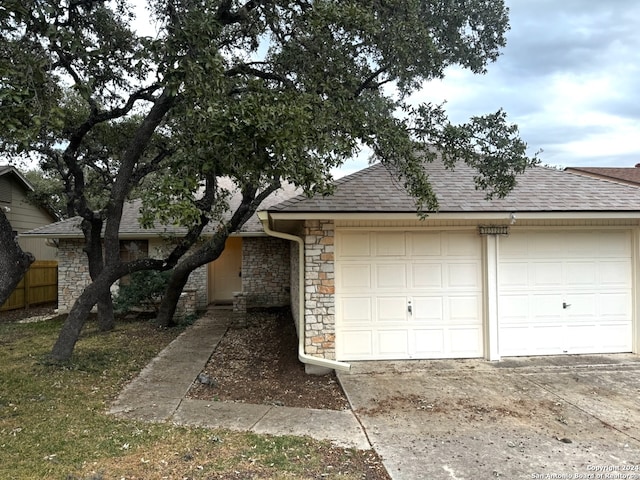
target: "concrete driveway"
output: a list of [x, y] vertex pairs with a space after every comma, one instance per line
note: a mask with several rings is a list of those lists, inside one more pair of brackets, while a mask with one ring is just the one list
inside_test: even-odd
[[609, 355], [605, 356], [573, 356], [508, 359], [495, 363], [476, 360], [393, 362], [355, 362], [351, 373], [340, 373], [339, 378], [348, 397], [371, 442], [394, 479], [503, 479], [592, 478], [640, 479], [640, 357], [635, 355]]

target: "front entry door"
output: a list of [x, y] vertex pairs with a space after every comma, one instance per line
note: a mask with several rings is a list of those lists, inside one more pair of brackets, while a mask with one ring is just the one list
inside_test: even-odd
[[242, 287], [241, 271], [242, 267], [242, 239], [239, 237], [229, 237], [226, 242], [224, 250], [218, 259], [209, 264], [209, 303], [220, 303], [224, 304], [233, 302], [233, 293], [241, 291]]

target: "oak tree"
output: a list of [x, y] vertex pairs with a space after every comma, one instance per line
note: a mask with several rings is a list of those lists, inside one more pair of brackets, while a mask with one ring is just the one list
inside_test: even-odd
[[[67, 204], [81, 218], [92, 281], [75, 302], [51, 355], [56, 360], [69, 359], [90, 308], [104, 300], [112, 283], [125, 274], [144, 269], [173, 269], [171, 292], [179, 292], [191, 270], [218, 257], [228, 236], [254, 213], [261, 200], [286, 180], [311, 193], [331, 191], [331, 170], [366, 146], [401, 178], [415, 198], [417, 211], [431, 211], [437, 203], [422, 166], [437, 150], [451, 167], [457, 160], [466, 162], [478, 169], [477, 182], [490, 195], [503, 195], [513, 187], [515, 176], [536, 161], [526, 156], [526, 145], [502, 112], [474, 118], [464, 125], [451, 125], [441, 105], [409, 105], [406, 98], [430, 80], [442, 77], [449, 65], [458, 65], [480, 74], [498, 57], [508, 27], [507, 8], [498, 0], [150, 0], [148, 14], [155, 33], [147, 37], [134, 28], [132, 10], [125, 0], [9, 0], [0, 9], [1, 49], [12, 54], [1, 63], [0, 142], [5, 154], [38, 156], [44, 169], [57, 172], [66, 186]], [[186, 234], [164, 258], [122, 262], [119, 257], [119, 231], [124, 203], [142, 191], [146, 199], [144, 222], [172, 222], [184, 225]], [[228, 193], [218, 179], [230, 177], [242, 193], [240, 208], [223, 217]], [[86, 196], [89, 174], [102, 178], [106, 194], [102, 205], [91, 205]], [[214, 224], [214, 237], [194, 248], [205, 227]], [[173, 298], [168, 294], [164, 320], [170, 317]], [[155, 188], [140, 190], [146, 181]]]

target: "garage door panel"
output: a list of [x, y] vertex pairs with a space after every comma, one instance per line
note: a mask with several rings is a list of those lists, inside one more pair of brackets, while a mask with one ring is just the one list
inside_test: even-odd
[[430, 232], [412, 232], [409, 234], [410, 242], [410, 255], [413, 257], [425, 257], [440, 256], [442, 253], [442, 238], [440, 233]]
[[564, 313], [567, 322], [581, 321], [589, 319], [596, 319], [599, 317], [598, 308], [598, 295], [594, 292], [591, 293], [566, 295], [566, 301], [567, 307]]
[[[550, 325], [546, 324], [534, 325], [528, 325], [525, 324], [516, 326], [509, 326], [501, 328], [499, 336], [501, 355], [506, 356], [539, 355], [559, 354], [563, 353], [563, 347], [564, 341], [562, 335], [563, 326], [559, 325]], [[523, 338], [528, 340], [523, 342]]]
[[392, 264], [375, 265], [375, 287], [381, 289], [388, 289], [405, 290], [407, 287], [407, 265], [403, 263], [396, 263]]
[[540, 257], [555, 258], [562, 258], [565, 256], [565, 252], [559, 246], [563, 244], [561, 235], [556, 233], [544, 233], [546, 234], [533, 233], [529, 239], [525, 238], [518, 239], [526, 246], [526, 256], [536, 258]]
[[384, 233], [378, 232], [375, 236], [375, 246], [376, 244], [375, 252], [376, 256], [380, 257], [391, 256], [406, 256], [406, 251], [405, 236], [403, 232], [394, 232]]
[[442, 288], [444, 284], [443, 277], [442, 265], [434, 263], [423, 263], [417, 264], [413, 263], [411, 267], [412, 278], [411, 279], [412, 287], [416, 289], [438, 289]]
[[370, 330], [349, 330], [347, 329], [342, 331], [340, 335], [336, 337], [336, 348], [343, 353], [344, 357], [357, 360], [370, 358], [374, 351], [373, 344], [373, 332]]
[[366, 289], [371, 288], [371, 266], [366, 264], [354, 264], [352, 265], [342, 265], [340, 268], [341, 286], [345, 292], [358, 291], [362, 289]]
[[547, 288], [550, 286], [558, 286], [562, 285], [563, 276], [562, 273], [562, 265], [555, 262], [536, 262], [531, 265], [532, 276], [531, 277], [531, 288]]
[[530, 311], [532, 315], [533, 322], [544, 322], [554, 320], [560, 320], [563, 315], [562, 309], [563, 296], [556, 293], [539, 293], [541, 294], [530, 295], [529, 298]]
[[344, 258], [352, 257], [357, 258], [367, 257], [371, 256], [371, 238], [369, 234], [365, 232], [342, 232], [340, 236], [339, 248], [338, 252], [341, 257]]
[[562, 258], [596, 258], [600, 256], [601, 252], [601, 244], [599, 234], [595, 234], [590, 232], [585, 232], [581, 233], [572, 233], [570, 244], [563, 240], [558, 244], [563, 246], [562, 253]]
[[417, 322], [422, 323], [427, 322], [440, 324], [443, 322], [444, 308], [443, 303], [445, 299], [441, 296], [434, 296], [430, 297], [424, 296], [422, 297], [413, 297], [412, 299], [413, 319]]
[[603, 287], [616, 287], [627, 288], [628, 280], [631, 277], [632, 272], [630, 263], [627, 261], [616, 261], [611, 260], [607, 261], [602, 261], [598, 263], [599, 285]]
[[502, 263], [499, 267], [498, 273], [499, 285], [502, 291], [517, 288], [529, 287], [529, 264], [525, 262], [511, 262], [507, 263]]
[[339, 305], [339, 315], [345, 325], [361, 324], [363, 323], [367, 324], [371, 322], [372, 317], [372, 305], [371, 298], [367, 297], [346, 297], [348, 298], [343, 298]]
[[413, 334], [414, 342], [413, 348], [416, 358], [438, 358], [444, 356], [446, 352], [445, 345], [445, 333], [443, 329], [440, 328], [436, 329], [416, 329]]
[[598, 268], [597, 263], [593, 261], [587, 262], [568, 262], [564, 265], [565, 275], [564, 281], [567, 288], [576, 287], [592, 286], [597, 285], [598, 276], [597, 273]]
[[452, 356], [460, 358], [465, 357], [471, 357], [476, 356], [478, 351], [482, 348], [482, 329], [477, 326], [467, 327], [453, 328], [449, 329], [450, 352], [452, 353]]
[[616, 322], [607, 322], [602, 324], [599, 337], [602, 350], [602, 353], [611, 353], [632, 351], [632, 327], [626, 322], [614, 323]]
[[498, 310], [500, 355], [530, 355], [629, 352], [631, 348], [632, 322], [632, 275], [631, 236], [630, 231], [567, 231], [563, 232], [520, 232], [499, 240], [499, 289]]
[[[365, 233], [369, 236], [370, 256], [358, 257], [353, 251], [353, 244], [347, 249], [342, 247], [344, 232], [338, 229], [336, 235], [336, 357], [342, 360], [379, 359], [478, 357], [482, 355], [482, 273], [480, 249], [481, 238], [475, 233], [418, 232], [394, 232], [372, 231]], [[355, 330], [369, 333], [372, 339], [356, 340]], [[368, 313], [362, 315], [355, 313], [361, 303]], [[357, 341], [357, 347], [348, 346], [348, 341]], [[361, 277], [367, 277], [367, 271], [371, 280], [369, 285]], [[361, 268], [365, 265], [370, 265], [370, 271]], [[356, 237], [350, 237], [349, 241], [354, 242]]]
[[447, 287], [453, 289], [465, 289], [476, 288], [480, 283], [480, 266], [476, 262], [472, 263], [456, 263], [448, 265], [448, 276]]
[[594, 323], [580, 323], [582, 324], [567, 325], [566, 330], [565, 347], [567, 354], [576, 351], [587, 353], [595, 352], [598, 348], [600, 341], [593, 333], [599, 329], [598, 325]]
[[599, 315], [603, 320], [626, 320], [630, 318], [632, 314], [631, 309], [632, 301], [630, 293], [624, 292], [618, 293], [613, 292], [609, 293], [598, 293], [598, 303], [600, 308]]
[[378, 351], [383, 358], [405, 358], [409, 355], [408, 342], [408, 330], [386, 329], [377, 330]]
[[503, 325], [514, 323], [528, 323], [530, 318], [529, 303], [529, 294], [519, 294], [502, 295], [499, 299], [498, 308], [501, 321]]
[[445, 245], [446, 247], [446, 255], [452, 257], [470, 257], [475, 258], [480, 255], [480, 243], [475, 234], [463, 233], [446, 233], [442, 236], [447, 239]]
[[477, 324], [481, 313], [481, 299], [479, 295], [473, 295], [469, 296], [462, 296], [448, 297], [449, 317], [450, 324], [461, 323], [468, 323]]
[[391, 321], [405, 324], [407, 320], [407, 301], [406, 297], [385, 297], [379, 296], [375, 299], [377, 307], [377, 314], [374, 321], [381, 322], [386, 322]]
[[600, 243], [600, 257], [631, 257], [631, 243], [629, 240], [629, 236], [628, 232], [620, 231], [622, 232], [611, 232], [607, 235], [602, 237]]

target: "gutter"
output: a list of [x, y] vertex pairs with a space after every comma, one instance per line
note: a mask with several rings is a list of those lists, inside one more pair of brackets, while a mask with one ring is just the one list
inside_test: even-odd
[[275, 231], [270, 228], [268, 211], [259, 211], [258, 216], [267, 235], [291, 241], [298, 243], [299, 263], [299, 272], [298, 279], [299, 285], [298, 294], [299, 300], [298, 337], [299, 338], [298, 351], [298, 358], [302, 363], [331, 369], [341, 371], [349, 371], [352, 366], [348, 363], [316, 357], [311, 356], [305, 353], [305, 330], [304, 279], [305, 266], [304, 261], [305, 255], [303, 239], [295, 235], [282, 232]]

